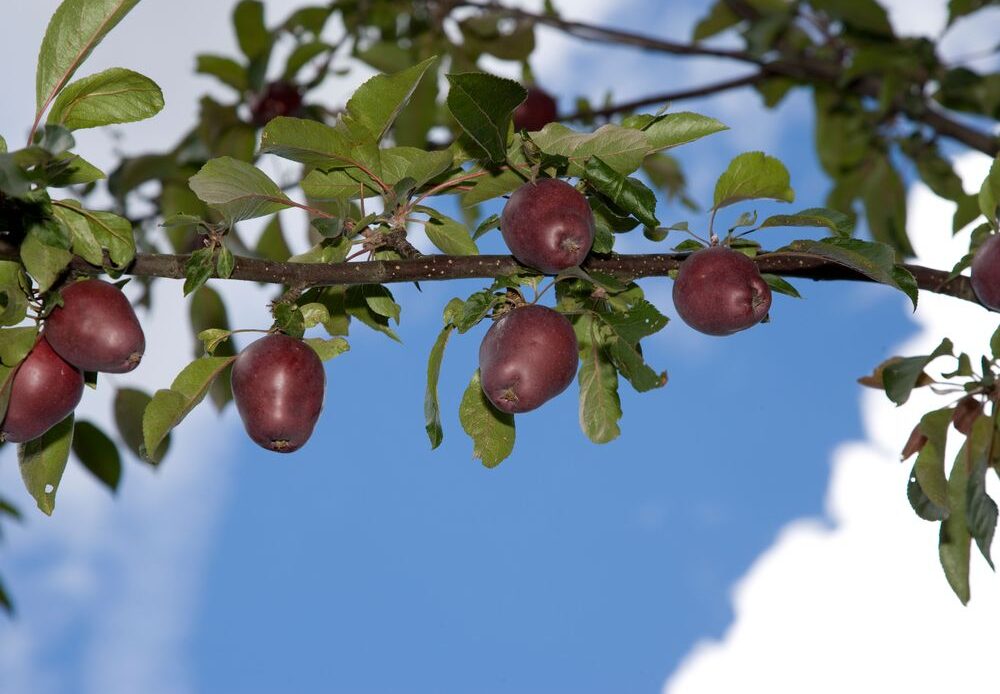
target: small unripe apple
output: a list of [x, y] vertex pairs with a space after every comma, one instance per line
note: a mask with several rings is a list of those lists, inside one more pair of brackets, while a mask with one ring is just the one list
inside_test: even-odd
[[546, 178], [524, 184], [511, 195], [501, 214], [501, 233], [510, 251], [518, 261], [547, 274], [556, 274], [565, 269], [579, 265], [590, 251], [595, 235], [594, 216], [585, 196], [572, 186], [558, 179]]
[[274, 118], [281, 116], [291, 116], [298, 112], [303, 103], [302, 94], [296, 85], [283, 81], [269, 83], [262, 92], [251, 102], [251, 111], [253, 124], [261, 128]]
[[479, 352], [480, 375], [483, 390], [487, 398], [500, 410], [507, 413], [522, 413], [535, 409], [564, 391], [574, 379], [578, 363], [578, 347], [573, 327], [566, 318], [554, 310], [538, 305], [528, 305], [511, 310], [492, 325], [482, 341]]
[[325, 372], [321, 361], [313, 349], [302, 341], [282, 334], [270, 334], [254, 342], [240, 353], [233, 365], [231, 380], [233, 397], [247, 433], [254, 442], [268, 450], [289, 454], [304, 445], [311, 435], [322, 409], [325, 390]]
[[12, 381], [9, 404], [6, 414], [0, 425], [0, 440], [18, 443], [29, 441], [39, 437], [64, 419], [74, 410], [81, 400], [84, 386], [84, 377], [80, 370], [67, 362], [52, 349], [45, 337], [38, 340], [32, 350], [17, 368]]
[[985, 242], [977, 249], [971, 267], [971, 285], [977, 297], [982, 304], [993, 311], [1000, 311], [1000, 234], [994, 234], [987, 238]]
[[557, 105], [555, 100], [549, 93], [538, 87], [532, 86], [527, 88], [527, 97], [515, 110], [513, 114], [513, 121], [515, 130], [539, 131], [546, 125], [557, 120]]
[[44, 335], [54, 350], [67, 361], [85, 371], [95, 371], [111, 373], [123, 373], [131, 371], [140, 363], [145, 347], [144, 334], [130, 302], [118, 287], [98, 279], [88, 279], [71, 284], [61, 291], [63, 306], [54, 308], [45, 321]]
[[697, 251], [683, 261], [673, 286], [673, 301], [680, 317], [691, 327], [703, 333], [719, 336], [731, 334], [748, 328], [760, 322], [768, 313], [771, 303], [771, 291], [753, 261], [743, 254], [723, 246], [715, 246]]

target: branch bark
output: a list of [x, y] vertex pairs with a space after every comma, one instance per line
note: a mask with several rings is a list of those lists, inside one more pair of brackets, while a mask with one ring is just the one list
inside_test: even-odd
[[[348, 262], [325, 264], [282, 262], [238, 256], [231, 279], [304, 287], [437, 281], [474, 278], [487, 279], [534, 271], [507, 255], [451, 256], [445, 255], [429, 255], [418, 258], [390, 261]], [[837, 280], [871, 282], [869, 278], [847, 267], [807, 254], [774, 252], [759, 255], [756, 260], [760, 272], [788, 277], [824, 281]], [[666, 254], [592, 255], [582, 266], [584, 270], [602, 272], [625, 280], [668, 276], [671, 271], [677, 270], [687, 254]], [[906, 264], [922, 290], [953, 297], [979, 304], [968, 277], [961, 276], [948, 281], [949, 272], [912, 264]], [[187, 255], [155, 254], [139, 254], [124, 273], [134, 276], [183, 279]], [[104, 270], [76, 256], [70, 264], [71, 271], [85, 275], [103, 274]], [[0, 241], [0, 260], [19, 260], [17, 247]]]

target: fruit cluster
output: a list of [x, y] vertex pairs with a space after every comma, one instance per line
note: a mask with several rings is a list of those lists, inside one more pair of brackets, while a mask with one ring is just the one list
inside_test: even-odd
[[[117, 286], [94, 278], [74, 282], [61, 290], [61, 303], [49, 312], [36, 343], [13, 375], [9, 406], [0, 426], [0, 441], [25, 442], [39, 437], [70, 414], [81, 401], [85, 372], [126, 373], [138, 366], [146, 346], [143, 332], [129, 301]], [[530, 412], [566, 390], [577, 373], [579, 347], [574, 325], [561, 313], [536, 303], [526, 304], [515, 291], [515, 298], [494, 310], [494, 320], [479, 348], [480, 379], [484, 395], [498, 410], [510, 414]], [[297, 450], [309, 439], [320, 414], [325, 393], [325, 372], [318, 354], [304, 341], [273, 331], [244, 349], [234, 361], [231, 380], [234, 400], [250, 439], [268, 450], [285, 453]], [[550, 276], [580, 266], [590, 252], [595, 238], [595, 218], [585, 194], [560, 179], [543, 178], [525, 183], [511, 195], [500, 216], [500, 230], [506, 244], [518, 262]], [[694, 251], [682, 262], [673, 286], [673, 300], [678, 314], [692, 328], [708, 335], [729, 335], [755, 325], [769, 314], [772, 292], [751, 258], [727, 246], [716, 244]], [[972, 264], [972, 285], [982, 303], [995, 310], [1000, 309], [996, 268], [1000, 266], [1000, 236], [993, 236], [981, 245]]]
[[0, 427], [0, 441], [23, 442], [37, 438], [68, 416], [81, 401], [84, 384], [84, 372], [126, 373], [139, 365], [145, 349], [144, 334], [129, 301], [117, 286], [97, 279], [87, 279], [70, 285], [61, 291], [62, 304], [51, 311], [33, 348], [17, 368], [12, 380], [9, 406]]
[[[565, 390], [574, 379], [578, 362], [578, 345], [573, 326], [560, 312], [534, 304], [516, 307], [503, 313], [487, 332], [479, 351], [480, 376], [484, 394], [497, 409], [510, 414], [531, 411]], [[586, 197], [568, 183], [555, 179], [543, 179], [525, 184], [511, 195], [501, 215], [500, 231], [509, 249], [519, 262], [550, 275], [580, 265], [590, 251], [595, 237], [595, 220]], [[681, 266], [674, 285], [673, 298], [678, 313], [689, 326], [709, 335], [728, 335], [751, 327], [768, 315], [772, 294], [753, 261], [743, 254], [724, 246], [714, 246], [694, 252]]]

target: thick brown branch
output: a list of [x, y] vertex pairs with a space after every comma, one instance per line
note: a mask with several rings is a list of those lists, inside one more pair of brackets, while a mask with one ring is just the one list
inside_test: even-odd
[[940, 134], [962, 143], [969, 147], [994, 157], [1000, 154], [1000, 138], [971, 128], [950, 117], [930, 105], [926, 110], [919, 113], [909, 114], [915, 119], [924, 123]]
[[[447, 280], [477, 278], [488, 279], [532, 271], [505, 255], [456, 256], [433, 255], [404, 260], [316, 264], [280, 262], [238, 256], [231, 279], [262, 282], [302, 287]], [[789, 277], [817, 280], [872, 281], [865, 276], [848, 268], [813, 256], [789, 253], [766, 253], [757, 257], [757, 265], [762, 272]], [[601, 272], [625, 279], [666, 276], [679, 267], [685, 254], [640, 254], [589, 257], [583, 266], [584, 270]], [[967, 277], [961, 276], [947, 282], [948, 272], [915, 265], [905, 265], [914, 274], [920, 289], [978, 303]], [[148, 277], [183, 279], [187, 255], [139, 254], [126, 270], [126, 274]], [[70, 266], [80, 274], [100, 274], [104, 271], [76, 256]], [[18, 260], [17, 248], [0, 241], [0, 260]]]
[[689, 89], [676, 91], [651, 96], [598, 109], [584, 110], [558, 117], [562, 121], [572, 121], [584, 118], [599, 118], [632, 111], [643, 107], [706, 96], [758, 83], [767, 78], [767, 74], [761, 72]]

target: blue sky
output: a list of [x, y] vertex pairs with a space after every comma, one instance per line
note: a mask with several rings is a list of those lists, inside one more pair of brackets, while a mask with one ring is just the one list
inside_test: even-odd
[[[402, 346], [359, 326], [351, 329], [351, 352], [329, 363], [326, 408], [310, 444], [297, 455], [279, 458], [246, 439], [232, 410], [217, 423], [208, 405], [198, 410], [158, 475], [132, 461], [116, 502], [77, 470], [70, 470], [53, 520], [34, 516], [0, 554], [0, 568], [21, 603], [18, 621], [0, 624], [0, 691], [105, 692], [331, 691], [336, 692], [657, 692], [697, 641], [722, 637], [733, 622], [732, 587], [795, 518], [825, 518], [831, 454], [843, 442], [865, 437], [855, 380], [916, 330], [902, 296], [883, 287], [798, 282], [805, 301], [776, 296], [770, 323], [728, 338], [701, 337], [676, 320], [644, 346], [647, 360], [671, 375], [667, 388], [640, 396], [622, 383], [622, 438], [601, 447], [589, 443], [578, 428], [576, 386], [538, 411], [519, 417], [516, 452], [494, 471], [478, 466], [457, 420], [458, 402], [472, 372], [485, 325], [449, 342], [440, 383], [445, 443], [432, 453], [423, 430], [422, 404], [427, 353], [440, 327], [440, 310], [451, 296], [466, 296], [484, 284], [474, 281], [393, 288], [403, 308]], [[733, 129], [677, 151], [702, 202], [731, 157], [752, 147], [780, 157], [791, 170], [797, 208], [821, 205], [828, 187], [813, 156], [809, 96], [797, 93], [777, 112], [764, 111], [753, 91], [677, 105], [717, 117]], [[622, 99], [739, 72], [715, 62], [690, 63], [618, 50], [573, 49], [546, 33], [535, 69], [542, 84], [561, 94], [600, 96], [610, 87]], [[163, 146], [176, 135], [207, 81], [185, 77], [193, 59], [166, 46], [125, 66], [146, 69], [166, 87], [175, 131], [126, 131], [128, 148]], [[683, 38], [698, 15], [698, 3], [678, 4], [669, 17], [651, 0], [633, 3], [607, 21]], [[95, 55], [92, 70], [129, 58], [129, 20], [148, 27], [164, 21], [161, 8], [142, 6]], [[30, 107], [30, 69], [18, 81], [24, 109], [0, 112], [0, 132], [15, 142]], [[650, 299], [672, 317], [669, 279], [642, 281]], [[0, 485], [26, 507], [10, 458], [0, 455]], [[45, 2], [22, 20], [35, 46], [53, 2]], [[260, 319], [264, 295], [245, 291], [234, 316]], [[659, 218], [704, 228], [705, 218], [661, 203]], [[171, 376], [146, 361], [146, 389], [165, 386]], [[206, 50], [209, 32], [195, 26], [184, 51]], [[776, 230], [759, 239], [768, 247], [784, 244], [794, 232]], [[108, 140], [95, 136], [81, 142], [107, 157]], [[172, 326], [149, 328], [167, 342]], [[163, 284], [159, 292], [180, 295], [180, 286]]]

